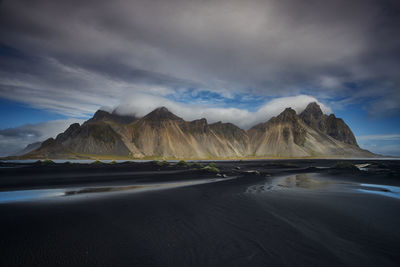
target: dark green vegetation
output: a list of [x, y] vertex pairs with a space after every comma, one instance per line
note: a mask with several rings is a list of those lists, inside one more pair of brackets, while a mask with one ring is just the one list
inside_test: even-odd
[[208, 172], [216, 173], [219, 173], [220, 171], [217, 167], [215, 163], [211, 162], [213, 163], [210, 163], [206, 166], [201, 169]]
[[41, 161], [43, 160], [39, 160], [34, 163], [37, 165], [42, 165], [47, 166], [45, 165], [55, 164], [52, 160], [48, 159], [44, 159], [46, 160]]
[[185, 167], [189, 167], [190, 166], [189, 163], [185, 162], [187, 161], [182, 160], [178, 162], [177, 165], [178, 166]]

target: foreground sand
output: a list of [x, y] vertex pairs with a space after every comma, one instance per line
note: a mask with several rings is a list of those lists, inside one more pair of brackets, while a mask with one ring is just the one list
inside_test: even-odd
[[[337, 163], [332, 160], [299, 160], [294, 161], [265, 161], [221, 162], [216, 165], [227, 178], [182, 166], [161, 166], [151, 163], [105, 165], [63, 165], [39, 166], [31, 165], [0, 169], [0, 237], [0, 266], [280, 266], [344, 266], [397, 266], [400, 262], [400, 200], [394, 191], [400, 184], [400, 161], [374, 161], [369, 170], [363, 171], [327, 168]], [[56, 196], [44, 196], [25, 200], [2, 198], [8, 192], [16, 192], [23, 189], [59, 189], [63, 194]], [[382, 188], [369, 188], [364, 184], [390, 186]], [[173, 185], [166, 188], [162, 187], [167, 182]], [[157, 184], [160, 188], [150, 188]], [[147, 185], [149, 190], [141, 190]]]

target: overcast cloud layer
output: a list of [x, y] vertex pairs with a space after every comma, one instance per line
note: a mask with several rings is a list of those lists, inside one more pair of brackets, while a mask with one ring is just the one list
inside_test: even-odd
[[[37, 107], [49, 109], [69, 116], [80, 116], [92, 113], [101, 106], [115, 106], [136, 94], [146, 94], [165, 97], [178, 96], [190, 89], [194, 94], [204, 91], [214, 92], [227, 99], [243, 94], [250, 94], [255, 97], [273, 97], [292, 96], [302, 94], [311, 95], [332, 106], [349, 105], [358, 101], [364, 101], [369, 112], [374, 116], [396, 114], [400, 111], [399, 73], [400, 69], [400, 21], [398, 1], [393, 0], [277, 0], [217, 1], [164, 0], [104, 1], [3, 0], [0, 4], [0, 97], [24, 102]], [[211, 99], [206, 105], [218, 107]]]

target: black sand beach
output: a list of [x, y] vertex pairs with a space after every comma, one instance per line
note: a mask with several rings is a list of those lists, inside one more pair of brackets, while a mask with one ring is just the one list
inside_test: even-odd
[[[270, 161], [216, 162], [220, 175], [174, 164], [159, 166], [154, 163], [84, 164], [0, 164], [0, 237], [0, 266], [398, 266], [400, 262], [400, 191], [400, 161], [358, 160], [345, 162], [357, 164], [372, 164], [360, 170], [340, 165], [335, 168], [336, 160], [274, 160]], [[32, 197], [22, 200], [23, 192]]]

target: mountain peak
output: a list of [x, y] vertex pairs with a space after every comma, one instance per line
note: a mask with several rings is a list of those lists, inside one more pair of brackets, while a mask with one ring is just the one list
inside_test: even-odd
[[157, 110], [160, 112], [171, 112], [165, 107], [163, 106], [156, 109]]
[[153, 120], [151, 121], [170, 120], [182, 120], [182, 119], [171, 112], [165, 107], [160, 107], [158, 108], [157, 108], [145, 116], [144, 119]]
[[207, 123], [207, 119], [206, 118], [202, 118], [200, 119], [199, 119], [191, 121], [192, 124], [205, 125], [209, 124]]
[[128, 124], [138, 119], [135, 116], [131, 115], [120, 115], [114, 111], [111, 113], [108, 112], [103, 110], [97, 110], [91, 119], [90, 119], [86, 122], [91, 122], [108, 121], [119, 122], [117, 123]]
[[163, 107], [159, 107], [153, 110], [150, 114], [152, 113], [159, 114], [171, 114], [173, 113], [169, 111], [166, 107], [162, 106]]
[[312, 103], [309, 103], [304, 111], [299, 114], [300, 118], [308, 125], [314, 128], [315, 129], [319, 129], [321, 121], [324, 115], [319, 105], [315, 102], [310, 102]]
[[294, 110], [290, 107], [288, 107], [281, 113], [276, 117], [276, 121], [283, 122], [292, 121], [296, 120], [297, 115], [295, 110]]
[[306, 108], [302, 113], [302, 114], [309, 113], [307, 114], [312, 114], [314, 117], [317, 116], [319, 117], [323, 115], [323, 113], [321, 109], [319, 104], [316, 102], [312, 102], [308, 104]]
[[281, 114], [285, 113], [290, 114], [296, 114], [296, 111], [290, 107], [286, 108], [285, 109]]
[[78, 123], [73, 123], [62, 133], [58, 134], [55, 140], [62, 143], [63, 142], [69, 138], [72, 134], [80, 129], [80, 124]]
[[96, 121], [99, 120], [100, 120], [109, 115], [109, 112], [102, 110], [101, 111], [100, 109], [96, 111], [95, 114], [94, 114], [92, 119]]

